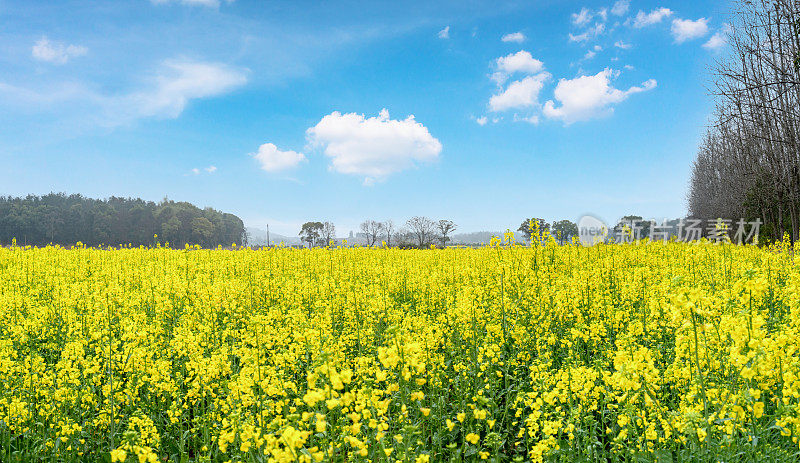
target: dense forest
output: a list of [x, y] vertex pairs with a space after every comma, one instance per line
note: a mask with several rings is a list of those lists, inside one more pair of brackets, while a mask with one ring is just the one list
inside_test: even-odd
[[158, 203], [137, 199], [112, 197], [105, 200], [87, 198], [77, 194], [69, 195], [52, 193], [44, 196], [10, 197], [0, 197], [0, 245], [9, 245], [15, 238], [18, 244], [42, 246], [52, 243], [68, 246], [81, 242], [87, 246], [116, 245], [151, 246], [157, 244], [181, 247], [188, 243], [207, 247], [241, 245], [245, 239], [244, 225], [240, 217], [209, 208], [201, 209], [187, 202], [176, 202], [165, 199]]
[[786, 233], [794, 243], [800, 233], [800, 3], [796, 0], [769, 0], [747, 1], [738, 1], [729, 33], [730, 54], [715, 65], [713, 90], [716, 106], [716, 112], [694, 163], [688, 204], [690, 215], [701, 218], [760, 219], [766, 223], [760, 232], [768, 238], [781, 239]]

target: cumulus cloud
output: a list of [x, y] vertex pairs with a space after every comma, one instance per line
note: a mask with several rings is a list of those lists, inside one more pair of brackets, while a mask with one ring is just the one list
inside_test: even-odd
[[704, 48], [712, 50], [719, 50], [727, 44], [728, 40], [728, 36], [731, 32], [731, 25], [725, 24], [722, 29], [711, 36], [708, 41], [703, 44]]
[[306, 133], [310, 146], [322, 149], [324, 155], [331, 159], [330, 169], [340, 173], [364, 176], [366, 185], [384, 179], [391, 174], [415, 167], [419, 163], [432, 161], [437, 159], [442, 149], [441, 143], [431, 135], [428, 129], [411, 115], [403, 120], [391, 120], [388, 110], [382, 109], [378, 116], [366, 118], [363, 114], [334, 112], [323, 117], [315, 126], [308, 129]]
[[516, 32], [512, 33], [506, 34], [500, 39], [504, 42], [514, 42], [519, 43], [523, 42], [526, 38], [525, 35], [521, 32]]
[[703, 37], [708, 34], [709, 31], [707, 18], [701, 18], [697, 20], [679, 19], [673, 20], [671, 30], [673, 36], [676, 43], [682, 43], [691, 40]]
[[629, 10], [630, 0], [619, 0], [614, 3], [611, 9], [611, 13], [616, 16], [621, 16], [625, 14]]
[[[217, 0], [150, 0], [154, 4], [161, 4], [178, 3], [186, 5], [195, 6], [202, 6], [215, 8], [219, 7], [221, 1]], [[235, 0], [224, 0], [228, 3], [231, 3]]]
[[36, 60], [57, 64], [64, 64], [73, 58], [82, 56], [88, 53], [88, 48], [76, 45], [67, 45], [57, 42], [51, 42], [47, 37], [43, 37], [36, 42], [32, 48], [32, 55]]
[[265, 143], [260, 146], [257, 152], [251, 155], [259, 162], [261, 169], [270, 172], [277, 172], [293, 168], [306, 159], [305, 155], [301, 153], [293, 151], [281, 151], [274, 143]]
[[551, 99], [545, 103], [543, 111], [545, 116], [549, 118], [562, 120], [566, 125], [611, 114], [613, 110], [612, 105], [617, 104], [627, 99], [630, 95], [650, 90], [656, 87], [656, 81], [652, 79], [645, 82], [640, 86], [633, 86], [626, 90], [615, 89], [611, 84], [611, 79], [617, 76], [617, 72], [607, 68], [595, 75], [578, 77], [574, 79], [561, 79], [558, 83], [553, 95], [560, 105], [558, 107]]
[[443, 39], [449, 39], [449, 32], [450, 26], [446, 26], [446, 27], [438, 32], [438, 38]]
[[496, 112], [512, 109], [524, 109], [538, 106], [538, 96], [550, 74], [544, 72], [533, 76], [528, 76], [520, 80], [510, 83], [505, 90], [491, 97], [489, 103], [489, 107], [491, 111]]
[[621, 40], [620, 40], [616, 42], [615, 42], [614, 46], [621, 49], [626, 50], [632, 48], [632, 45]]
[[672, 15], [674, 13], [669, 8], [661, 7], [662, 8], [657, 8], [648, 13], [646, 13], [640, 10], [633, 20], [633, 27], [637, 28], [641, 28], [661, 22], [664, 19]]
[[487, 124], [488, 120], [489, 119], [485, 116], [481, 116], [481, 117], [476, 118], [476, 122], [480, 125], [483, 126]]
[[498, 58], [495, 63], [496, 70], [492, 77], [495, 82], [501, 85], [507, 80], [509, 76], [516, 73], [535, 74], [541, 71], [544, 66], [542, 61], [535, 59], [528, 51], [523, 50]]
[[205, 168], [205, 171], [209, 173], [214, 173], [217, 169], [217, 167], [212, 165]]
[[583, 7], [579, 13], [572, 13], [572, 23], [577, 26], [584, 26], [588, 24], [591, 20], [593, 16], [592, 12], [587, 8]]

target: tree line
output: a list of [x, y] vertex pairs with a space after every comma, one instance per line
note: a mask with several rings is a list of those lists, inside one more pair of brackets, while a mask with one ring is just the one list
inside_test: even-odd
[[[423, 248], [435, 245], [443, 247], [450, 243], [452, 234], [458, 227], [453, 221], [445, 219], [436, 221], [424, 216], [416, 216], [406, 221], [405, 227], [397, 227], [392, 220], [378, 221], [369, 219], [361, 223], [359, 236], [367, 246], [392, 246], [404, 248]], [[335, 231], [335, 226], [329, 222], [312, 221], [303, 224], [299, 233], [302, 242], [310, 247], [319, 246], [325, 246], [336, 240]]]
[[714, 80], [712, 90], [716, 106], [711, 125], [702, 142], [693, 165], [688, 201], [689, 214], [696, 218], [759, 219], [765, 222], [760, 233], [771, 239], [781, 239], [786, 232], [794, 243], [800, 232], [800, 2], [793, 0], [769, 0], [743, 1], [736, 2], [729, 35], [730, 55], [716, 64], [713, 69]]
[[151, 246], [156, 244], [183, 247], [187, 244], [210, 247], [246, 244], [245, 228], [241, 219], [235, 215], [218, 211], [211, 208], [201, 209], [187, 202], [177, 202], [165, 199], [158, 203], [140, 199], [113, 197], [104, 200], [88, 198], [78, 194], [69, 195], [52, 193], [44, 196], [10, 197], [0, 197], [0, 245], [9, 245], [15, 238], [18, 244], [42, 246], [50, 243], [69, 246], [80, 242], [88, 246], [115, 245]]
[[[451, 220], [445, 219], [435, 220], [422, 216], [414, 216], [406, 221], [403, 227], [397, 227], [392, 220], [378, 221], [369, 219], [362, 222], [359, 227], [358, 237], [368, 246], [384, 246], [406, 248], [426, 248], [432, 246], [446, 247], [452, 240], [452, 235], [459, 227]], [[567, 220], [556, 221], [552, 225], [541, 218], [530, 218], [524, 220], [517, 230], [522, 233], [526, 240], [530, 241], [537, 226], [541, 234], [549, 233], [562, 245], [571, 242], [572, 238], [578, 237], [578, 227], [574, 222]], [[336, 243], [335, 226], [330, 222], [311, 221], [303, 224], [299, 233], [302, 242], [311, 247], [328, 245], [332, 242]]]

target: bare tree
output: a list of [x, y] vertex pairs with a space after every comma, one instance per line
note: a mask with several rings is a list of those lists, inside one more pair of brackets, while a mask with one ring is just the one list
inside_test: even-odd
[[443, 219], [438, 221], [437, 226], [439, 233], [439, 238], [441, 242], [443, 248], [449, 240], [450, 242], [450, 238], [448, 235], [457, 229], [456, 224], [450, 220], [445, 220]]
[[421, 248], [430, 245], [434, 237], [437, 224], [427, 217], [415, 216], [408, 220], [406, 224], [409, 228], [417, 245]]
[[765, 221], [764, 233], [771, 231], [774, 238], [781, 238], [787, 226], [793, 242], [800, 232], [800, 30], [800, 2], [793, 0], [739, 0], [734, 11], [732, 26], [729, 36], [730, 56], [715, 65], [713, 93], [718, 103], [713, 123], [699, 149], [693, 168], [688, 200], [690, 215], [704, 219], [717, 218], [759, 217]]
[[383, 222], [383, 228], [385, 232], [387, 247], [391, 247], [392, 236], [395, 232], [395, 226], [392, 220], [390, 219]]
[[327, 246], [332, 242], [330, 241], [335, 241], [336, 237], [335, 228], [334, 224], [326, 221], [321, 225], [323, 225], [320, 233], [321, 240], [323, 241], [323, 245]]
[[360, 228], [362, 232], [366, 238], [366, 242], [367, 246], [373, 246], [377, 244], [378, 239], [382, 236], [384, 229], [384, 224], [380, 222], [372, 220], [366, 220], [360, 224]]

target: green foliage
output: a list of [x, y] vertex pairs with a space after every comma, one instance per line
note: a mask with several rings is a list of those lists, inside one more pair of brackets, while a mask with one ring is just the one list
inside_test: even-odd
[[569, 241], [573, 237], [578, 235], [578, 228], [576, 224], [568, 220], [562, 220], [553, 223], [552, 228], [553, 233], [557, 240], [562, 244]]
[[324, 224], [321, 222], [307, 222], [302, 225], [300, 233], [301, 241], [308, 243], [309, 247], [312, 247], [319, 244], [323, 241], [322, 239], [322, 235], [324, 228]]
[[105, 200], [87, 198], [77, 194], [69, 195], [52, 193], [44, 196], [10, 197], [0, 197], [0, 244], [9, 244], [15, 237], [20, 244], [43, 246], [50, 243], [68, 246], [80, 242], [90, 246], [107, 245], [153, 245], [158, 242], [175, 247], [182, 247], [186, 244], [198, 244], [208, 248], [220, 245], [243, 244], [244, 235], [244, 223], [236, 216], [209, 208], [201, 209], [187, 202], [176, 202], [165, 199], [158, 204], [140, 199], [112, 197]]
[[521, 224], [517, 231], [521, 232], [527, 240], [531, 239], [533, 228], [538, 223], [540, 232], [543, 233], [550, 230], [550, 224], [543, 219], [539, 218], [530, 218], [524, 220]]

